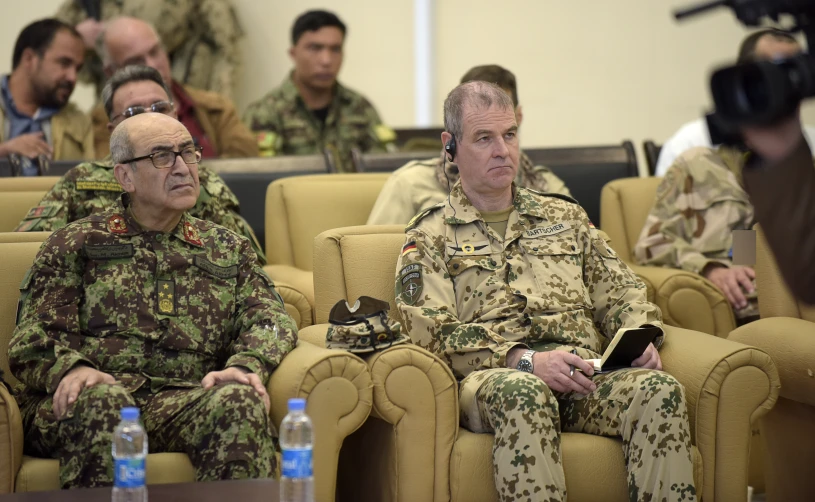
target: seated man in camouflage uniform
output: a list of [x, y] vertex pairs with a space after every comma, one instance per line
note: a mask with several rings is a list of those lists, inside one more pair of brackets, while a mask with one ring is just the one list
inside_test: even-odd
[[[605, 345], [622, 327], [661, 326], [660, 310], [646, 300], [645, 286], [604, 241], [575, 200], [561, 194], [544, 194], [514, 185], [519, 157], [516, 116], [511, 98], [493, 83], [473, 82], [460, 85], [449, 94], [444, 105], [445, 149], [459, 166], [460, 176], [449, 199], [417, 215], [407, 227], [406, 243], [398, 263], [395, 291], [398, 309], [414, 343], [442, 357], [459, 381], [461, 425], [473, 431], [494, 433], [494, 480], [501, 500], [565, 501], [567, 497], [560, 445], [560, 431], [579, 432], [621, 438], [628, 469], [628, 484], [631, 501], [696, 501], [692, 472], [690, 433], [683, 386], [672, 376], [661, 371], [660, 338], [632, 363], [636, 367], [597, 375], [583, 358], [597, 358]], [[569, 364], [579, 370], [570, 375]]]
[[[101, 161], [82, 163], [65, 174], [27, 215], [15, 231], [51, 231], [63, 227], [69, 223], [103, 211], [116, 203], [122, 190], [114, 175], [114, 162], [109, 157]], [[107, 114], [110, 118], [109, 128], [112, 129], [129, 117], [146, 112], [158, 112], [177, 119], [170, 93], [158, 72], [148, 67], [135, 65], [124, 68], [113, 75], [104, 88], [102, 96]], [[190, 212], [192, 216], [218, 224], [248, 238], [261, 264], [265, 264], [265, 258], [260, 245], [249, 225], [239, 214], [240, 209], [238, 200], [219, 175], [202, 165], [198, 167], [201, 188], [198, 200]]]
[[354, 147], [364, 152], [386, 151], [396, 138], [394, 132], [383, 124], [374, 106], [363, 96], [339, 83], [337, 79], [342, 63], [346, 25], [332, 12], [315, 10], [307, 12], [298, 17], [292, 29], [292, 46], [289, 53], [296, 67], [283, 83], [260, 100], [249, 105], [244, 115], [244, 122], [256, 133], [261, 156], [318, 154], [328, 150], [336, 163], [338, 172], [354, 172], [351, 151]]
[[[383, 187], [369, 216], [367, 225], [407, 224], [414, 215], [446, 199], [450, 188], [457, 182], [459, 175], [458, 168], [453, 162], [444, 162], [443, 156], [422, 161], [412, 161], [393, 172]], [[569, 190], [561, 179], [544, 166], [535, 166], [529, 157], [521, 151], [518, 171], [515, 184], [543, 192], [550, 192], [571, 195]], [[515, 74], [497, 65], [485, 65], [472, 68], [462, 78], [461, 83], [473, 81], [483, 81], [495, 83], [510, 96], [514, 104], [519, 128], [523, 117], [519, 102]]]
[[274, 476], [275, 453], [268, 413], [271, 403], [265, 387], [271, 373], [296, 343], [296, 329], [268, 277], [260, 269], [248, 240], [218, 225], [189, 215], [199, 193], [197, 163], [201, 156], [185, 126], [173, 118], [154, 113], [135, 116], [118, 126], [111, 139], [115, 178], [126, 191], [112, 207], [55, 231], [44, 243], [22, 285], [21, 312], [9, 348], [10, 371], [23, 383], [16, 393], [24, 426], [25, 452], [33, 456], [59, 458], [60, 481], [63, 488], [109, 485], [112, 481], [111, 441], [121, 407], [139, 406], [152, 452], [184, 452], [190, 457], [199, 481]]

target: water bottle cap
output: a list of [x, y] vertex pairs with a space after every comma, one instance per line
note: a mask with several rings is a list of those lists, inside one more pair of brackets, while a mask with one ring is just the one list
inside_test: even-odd
[[140, 410], [136, 407], [126, 407], [121, 409], [120, 415], [122, 420], [127, 420], [134, 421], [138, 419], [140, 415]]
[[289, 411], [304, 411], [306, 406], [306, 400], [301, 398], [291, 398], [288, 402], [288, 407]]

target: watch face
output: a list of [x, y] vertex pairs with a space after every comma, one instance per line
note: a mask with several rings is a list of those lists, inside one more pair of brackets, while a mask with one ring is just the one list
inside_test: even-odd
[[517, 369], [524, 372], [531, 373], [533, 372], [533, 366], [531, 362], [531, 361], [526, 360], [522, 360], [517, 364]]

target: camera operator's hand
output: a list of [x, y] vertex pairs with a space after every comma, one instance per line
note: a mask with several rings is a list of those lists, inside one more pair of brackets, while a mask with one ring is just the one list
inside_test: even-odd
[[703, 272], [704, 277], [714, 283], [724, 294], [729, 302], [734, 308], [739, 309], [746, 307], [748, 303], [743, 291], [750, 293], [754, 291], [752, 280], [755, 279], [755, 273], [752, 268], [743, 266], [737, 266], [727, 267], [715, 265], [709, 265]]
[[798, 145], [800, 141], [804, 141], [799, 114], [795, 115], [770, 126], [758, 126], [742, 127], [742, 133], [746, 145], [766, 161], [772, 163], [780, 161], [788, 157]]

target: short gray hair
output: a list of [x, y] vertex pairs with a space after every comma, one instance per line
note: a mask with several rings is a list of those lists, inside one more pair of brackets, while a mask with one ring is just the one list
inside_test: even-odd
[[128, 128], [126, 124], [127, 121], [124, 121], [115, 128], [111, 136], [110, 143], [110, 150], [112, 159], [115, 164], [122, 164], [131, 159], [135, 156], [135, 151], [132, 143], [130, 140]]
[[446, 130], [460, 141], [463, 133], [462, 116], [466, 105], [482, 108], [489, 108], [496, 105], [501, 109], [515, 110], [514, 104], [509, 95], [497, 85], [489, 82], [479, 81], [471, 81], [459, 85], [450, 92], [444, 102], [444, 125]]
[[115, 93], [118, 89], [126, 84], [133, 82], [146, 81], [151, 81], [160, 85], [167, 95], [169, 100], [172, 101], [172, 95], [170, 90], [158, 71], [150, 67], [142, 65], [130, 65], [119, 70], [108, 80], [101, 93], [101, 97], [108, 119], [112, 119], [113, 105], [113, 98]]

